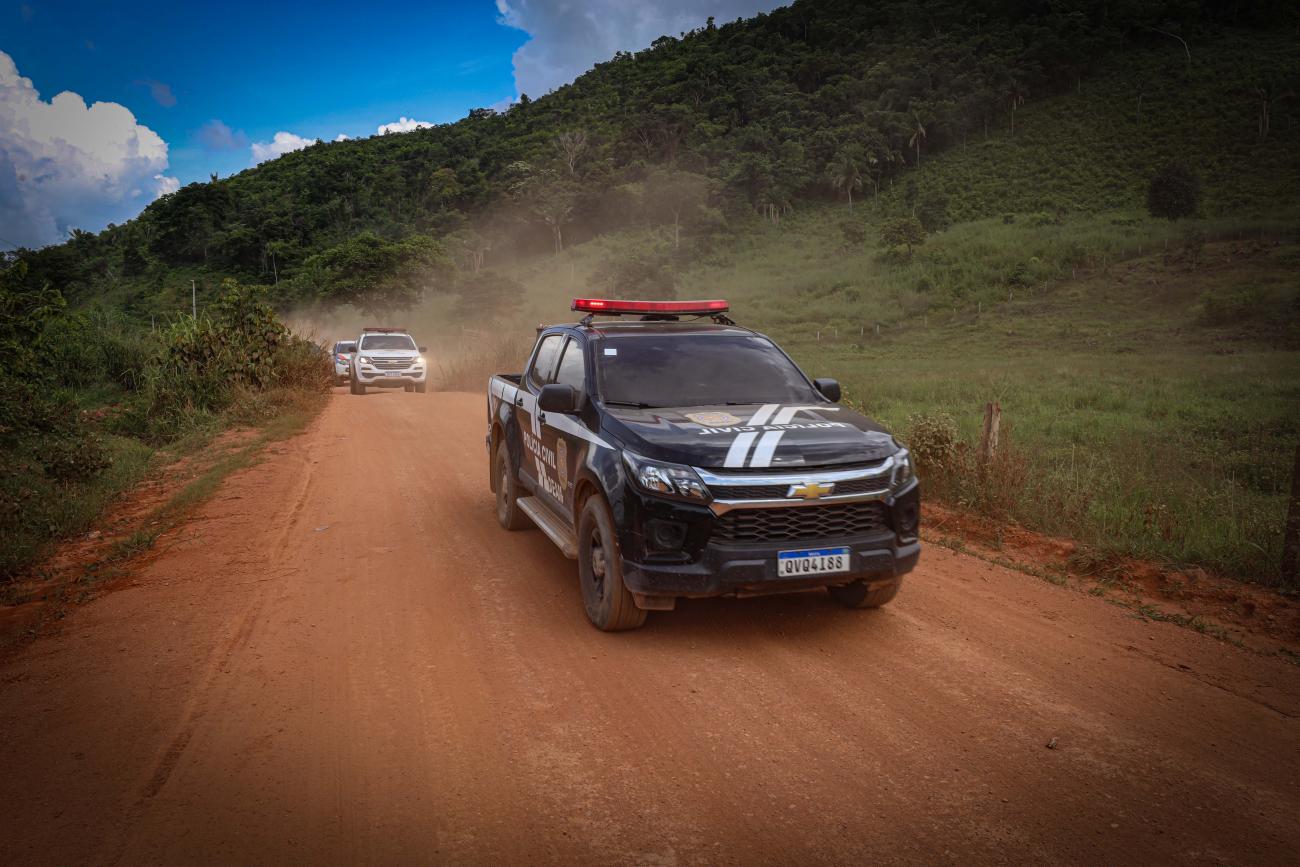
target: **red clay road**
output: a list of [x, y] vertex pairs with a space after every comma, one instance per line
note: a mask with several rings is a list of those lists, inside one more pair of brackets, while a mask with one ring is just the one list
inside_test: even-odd
[[233, 478], [184, 526], [166, 535], [123, 588], [75, 611], [58, 633], [30, 644], [0, 667], [0, 861], [11, 864], [553, 863], [680, 864], [938, 863], [1294, 863], [1300, 848], [1300, 669], [1167, 624], [1145, 622], [1104, 601], [932, 546], [894, 604], [876, 612], [844, 611], [823, 595], [687, 602], [635, 633], [600, 634], [585, 622], [574, 567], [536, 530], [510, 534], [496, 526], [487, 480], [482, 396], [385, 393], [356, 398], [339, 391], [310, 429]]

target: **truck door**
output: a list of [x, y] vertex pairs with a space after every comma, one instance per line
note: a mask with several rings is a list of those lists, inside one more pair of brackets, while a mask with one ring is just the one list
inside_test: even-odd
[[[541, 425], [543, 450], [549, 458], [553, 457], [553, 484], [544, 484], [543, 489], [548, 501], [562, 515], [570, 517], [573, 513], [574, 480], [579, 462], [585, 458], [586, 440], [578, 435], [581, 420], [575, 416], [546, 413]], [[565, 343], [552, 381], [573, 387], [579, 398], [579, 406], [585, 395], [585, 341], [570, 336]]]
[[564, 334], [551, 334], [543, 337], [539, 342], [531, 364], [517, 393], [514, 412], [523, 450], [519, 456], [519, 476], [525, 487], [535, 493], [541, 493], [545, 477], [539, 468], [546, 466], [546, 456], [542, 446], [542, 434], [539, 415], [536, 404], [538, 393], [543, 385], [551, 382], [564, 339]]

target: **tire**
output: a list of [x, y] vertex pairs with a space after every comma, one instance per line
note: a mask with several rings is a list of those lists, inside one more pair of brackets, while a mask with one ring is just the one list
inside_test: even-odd
[[496, 513], [499, 524], [507, 530], [514, 531], [525, 529], [532, 525], [530, 520], [517, 506], [518, 493], [517, 483], [510, 467], [508, 450], [503, 440], [497, 446], [493, 463], [496, 481]]
[[404, 392], [410, 393], [414, 391], [416, 387], [413, 385], [404, 385], [403, 388]]
[[415, 385], [414, 389], [416, 393], [422, 394], [426, 393], [426, 382], [420, 382]]
[[359, 382], [354, 378], [349, 378], [349, 390], [352, 395], [364, 394], [363, 386], [359, 388]]
[[595, 495], [588, 498], [579, 517], [578, 532], [578, 561], [582, 595], [588, 618], [595, 627], [603, 631], [620, 631], [638, 628], [646, 622], [647, 612], [637, 607], [632, 596], [623, 582], [622, 563], [612, 516], [602, 496]]
[[831, 586], [827, 588], [831, 597], [845, 607], [857, 609], [868, 609], [879, 608], [890, 602], [897, 594], [903, 581], [902, 576], [887, 584], [870, 591], [866, 582], [859, 580], [843, 586]]

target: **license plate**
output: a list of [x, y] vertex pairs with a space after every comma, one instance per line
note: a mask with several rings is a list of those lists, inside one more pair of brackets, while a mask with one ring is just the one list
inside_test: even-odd
[[396, 377], [401, 376], [404, 374], [400, 371], [387, 371], [384, 376], [391, 377]]
[[846, 547], [836, 548], [778, 552], [778, 575], [782, 577], [798, 577], [796, 576], [846, 572], [850, 570], [850, 549]]

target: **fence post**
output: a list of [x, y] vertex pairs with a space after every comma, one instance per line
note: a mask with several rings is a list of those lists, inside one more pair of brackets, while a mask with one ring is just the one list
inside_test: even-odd
[[1291, 492], [1283, 539], [1282, 570], [1282, 578], [1285, 584], [1294, 586], [1300, 575], [1300, 445], [1296, 445]]
[[996, 402], [990, 402], [985, 404], [984, 420], [979, 450], [980, 459], [987, 464], [996, 452], [998, 447], [1000, 420], [1000, 404]]

